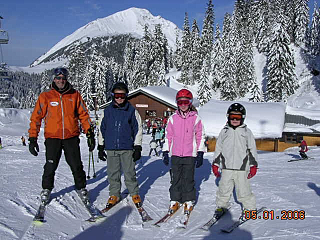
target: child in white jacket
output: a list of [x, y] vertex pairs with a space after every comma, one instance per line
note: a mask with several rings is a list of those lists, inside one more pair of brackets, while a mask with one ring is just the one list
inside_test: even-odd
[[[212, 169], [216, 177], [221, 177], [216, 198], [216, 212], [217, 214], [225, 212], [228, 208], [230, 199], [235, 186], [236, 192], [237, 200], [242, 203], [244, 211], [256, 210], [256, 200], [251, 190], [249, 180], [251, 178], [256, 174], [258, 165], [257, 160], [257, 154], [255, 140], [251, 130], [243, 123], [246, 115], [246, 110], [240, 103], [234, 103], [229, 107], [227, 112], [228, 122], [226, 125], [221, 131], [217, 140]], [[219, 168], [223, 169], [220, 176]]]

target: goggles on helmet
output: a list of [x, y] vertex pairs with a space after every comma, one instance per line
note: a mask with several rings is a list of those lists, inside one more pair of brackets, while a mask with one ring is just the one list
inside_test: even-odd
[[126, 98], [128, 94], [126, 93], [111, 93], [114, 99], [120, 99], [118, 98], [122, 99], [125, 99]]
[[178, 106], [187, 105], [191, 105], [192, 101], [191, 99], [187, 99], [183, 100], [179, 99], [181, 100], [177, 100], [177, 104]]
[[54, 75], [57, 76], [61, 74], [67, 76], [68, 76], [68, 70], [65, 68], [57, 68], [55, 69], [54, 70]]
[[228, 118], [231, 120], [241, 120], [242, 119], [242, 115], [240, 114], [229, 114]]

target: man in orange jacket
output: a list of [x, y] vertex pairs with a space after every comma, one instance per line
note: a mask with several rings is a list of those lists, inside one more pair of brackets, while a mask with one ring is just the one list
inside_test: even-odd
[[86, 188], [86, 175], [84, 171], [80, 153], [79, 138], [80, 133], [79, 122], [80, 121], [82, 128], [87, 135], [89, 151], [93, 151], [95, 147], [94, 133], [89, 114], [85, 104], [79, 92], [73, 88], [71, 84], [67, 81], [68, 75], [67, 69], [63, 68], [56, 68], [54, 71], [53, 80], [50, 90], [40, 93], [33, 112], [30, 119], [29, 138], [29, 150], [32, 155], [37, 156], [39, 151], [39, 146], [37, 142], [37, 138], [40, 130], [42, 118], [45, 124], [44, 129], [46, 156], [46, 161], [42, 178], [42, 191], [40, 195], [41, 201], [44, 205], [49, 201], [51, 191], [54, 186], [54, 175], [59, 163], [62, 152], [64, 150], [65, 159], [70, 167], [74, 178], [76, 190], [80, 197], [85, 203], [89, 203], [89, 199], [88, 192]]

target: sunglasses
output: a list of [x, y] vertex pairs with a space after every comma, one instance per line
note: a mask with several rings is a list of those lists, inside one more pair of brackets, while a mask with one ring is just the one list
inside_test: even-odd
[[231, 114], [227, 117], [231, 120], [236, 120], [240, 121], [242, 119], [242, 115], [240, 114]]
[[192, 101], [188, 99], [186, 100], [177, 100], [177, 104], [178, 106], [187, 105], [191, 105]]
[[122, 99], [125, 99], [127, 97], [127, 93], [112, 93], [112, 96], [116, 99], [120, 99], [118, 98]]
[[58, 76], [56, 77], [55, 78], [55, 79], [59, 80], [63, 79], [61, 80], [67, 80], [67, 78], [65, 77]]
[[61, 74], [67, 76], [68, 76], [68, 70], [65, 68], [57, 68], [55, 69], [54, 70], [54, 75], [57, 76]]

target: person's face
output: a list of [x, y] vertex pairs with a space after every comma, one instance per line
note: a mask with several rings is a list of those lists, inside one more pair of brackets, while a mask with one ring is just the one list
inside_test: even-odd
[[235, 127], [236, 127], [240, 125], [241, 123], [241, 121], [242, 115], [238, 113], [231, 113], [229, 114], [230, 124]]
[[123, 102], [124, 104], [125, 98], [117, 96], [117, 94], [123, 95], [121, 94], [126, 94], [126, 91], [125, 90], [115, 89], [114, 91], [115, 97], [114, 95], [115, 102], [119, 105], [121, 105]]
[[177, 102], [178, 108], [182, 111], [184, 112], [188, 110], [191, 104], [191, 102], [189, 98], [186, 98], [182, 97], [184, 98], [179, 98]]
[[62, 74], [59, 75], [54, 78], [54, 81], [56, 85], [59, 89], [63, 89], [65, 86], [67, 80], [65, 76]]

